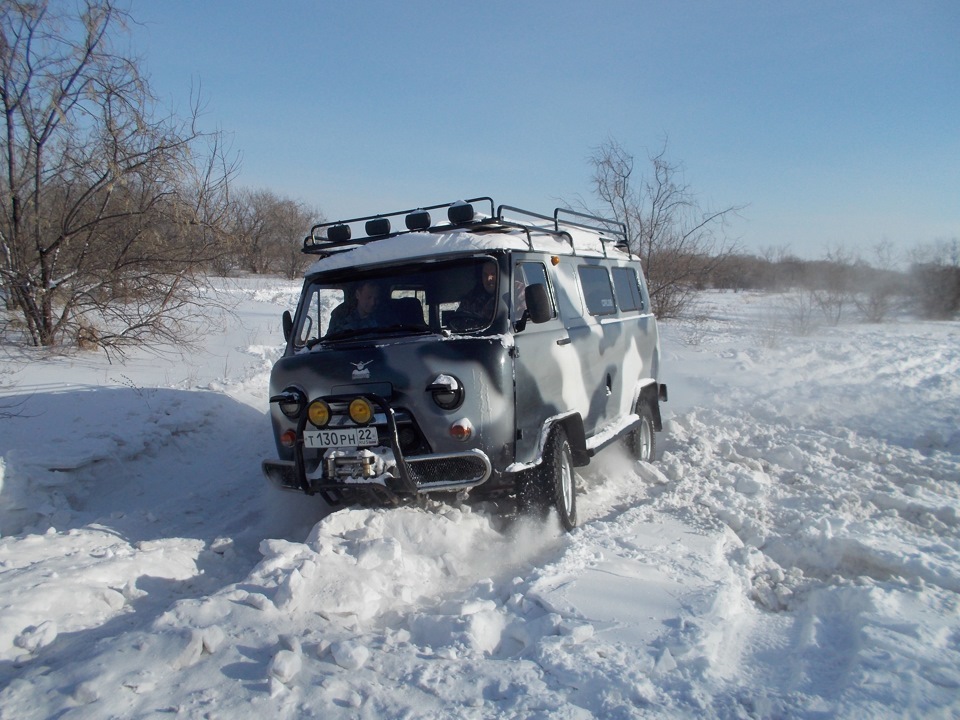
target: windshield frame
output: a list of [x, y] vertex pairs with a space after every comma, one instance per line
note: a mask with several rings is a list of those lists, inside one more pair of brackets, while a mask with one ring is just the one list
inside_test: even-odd
[[[339, 270], [310, 276], [305, 281], [289, 341], [294, 350], [388, 337], [392, 338], [433, 334], [445, 337], [488, 334], [502, 331], [509, 315], [508, 297], [500, 292], [506, 285], [505, 277], [506, 259], [500, 254], [485, 253]], [[368, 307], [371, 303], [369, 295], [379, 296], [372, 309]]]

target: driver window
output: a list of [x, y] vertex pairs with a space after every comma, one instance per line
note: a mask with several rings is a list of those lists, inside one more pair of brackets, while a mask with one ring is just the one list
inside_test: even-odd
[[321, 331], [329, 326], [331, 310], [341, 304], [345, 298], [342, 289], [320, 288], [314, 288], [305, 299], [295, 342], [299, 348], [309, 344], [311, 345], [319, 339]]
[[319, 300], [318, 293], [315, 291], [309, 294], [309, 298], [304, 304], [301, 315], [299, 328], [296, 340], [296, 345], [302, 347], [312, 340], [317, 339], [320, 325], [319, 320]]
[[543, 263], [538, 262], [520, 262], [515, 265], [514, 281], [513, 285], [514, 321], [520, 321], [526, 308], [525, 290], [527, 286], [540, 284], [545, 286], [551, 300], [552, 318], [557, 316], [556, 306]]

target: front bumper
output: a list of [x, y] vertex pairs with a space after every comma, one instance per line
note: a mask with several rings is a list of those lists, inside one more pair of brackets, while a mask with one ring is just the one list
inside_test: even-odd
[[[388, 465], [384, 471], [372, 477], [364, 477], [362, 473], [343, 473], [330, 477], [328, 464], [322, 461], [316, 471], [309, 474], [299, 469], [295, 461], [264, 460], [262, 464], [264, 475], [277, 487], [287, 490], [322, 494], [330, 502], [328, 495], [367, 489], [390, 498], [398, 498], [432, 492], [453, 491], [473, 488], [486, 482], [491, 474], [491, 464], [487, 456], [479, 450], [470, 450], [463, 453], [434, 454], [401, 458], [392, 466]], [[343, 469], [353, 466], [362, 467], [364, 463], [359, 451], [344, 453], [340, 451], [336, 467]], [[400, 471], [400, 462], [405, 465], [405, 473]], [[403, 475], [407, 476], [408, 482], [403, 482]]]
[[[338, 504], [344, 497], [370, 491], [388, 501], [397, 501], [403, 497], [413, 497], [424, 493], [469, 489], [485, 483], [492, 474], [491, 462], [485, 453], [476, 448], [454, 453], [432, 453], [404, 456], [399, 442], [396, 415], [384, 397], [364, 394], [382, 414], [385, 424], [378, 428], [385, 436], [386, 444], [373, 448], [327, 449], [318, 457], [306, 458], [303, 436], [306, 425], [306, 413], [301, 418], [297, 427], [293, 461], [266, 459], [261, 466], [268, 480], [281, 489], [305, 492], [308, 496], [319, 492], [330, 504]], [[343, 401], [343, 395], [326, 398], [331, 404]]]

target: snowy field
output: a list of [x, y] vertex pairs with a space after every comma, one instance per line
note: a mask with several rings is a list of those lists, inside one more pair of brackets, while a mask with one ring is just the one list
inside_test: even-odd
[[960, 324], [910, 321], [822, 328], [803, 338], [788, 333], [780, 299], [753, 294], [704, 294], [695, 321], [663, 323], [664, 378], [670, 390], [657, 465], [634, 464], [610, 448], [579, 474], [581, 527], [567, 536], [556, 526], [504, 518], [487, 507], [434, 504], [425, 509], [348, 509], [329, 514], [320, 500], [271, 490], [260, 476], [260, 460], [275, 453], [265, 408], [269, 367], [280, 351], [280, 312], [294, 305], [299, 284], [251, 280], [223, 284], [237, 309], [209, 323], [206, 347], [186, 353], [137, 353], [121, 364], [90, 353], [47, 354], [2, 347], [0, 380], [0, 437], [0, 718], [36, 718], [859, 718], [960, 717]]

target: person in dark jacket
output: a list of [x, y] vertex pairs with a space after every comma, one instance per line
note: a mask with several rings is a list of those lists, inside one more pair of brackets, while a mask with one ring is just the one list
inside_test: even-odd
[[372, 281], [362, 281], [347, 296], [344, 302], [332, 311], [327, 335], [349, 330], [355, 330], [376, 327], [380, 324], [378, 314], [381, 296], [381, 287]]

